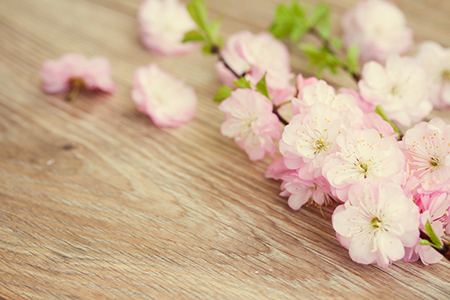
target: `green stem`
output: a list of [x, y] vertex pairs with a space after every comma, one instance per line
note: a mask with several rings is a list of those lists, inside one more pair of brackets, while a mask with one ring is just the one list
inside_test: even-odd
[[397, 139], [401, 140], [403, 136], [403, 134], [399, 127], [391, 120], [389, 119], [384, 111], [384, 109], [379, 105], [375, 107], [375, 112], [379, 115], [393, 127], [394, 131], [398, 134], [399, 138]]
[[[335, 56], [335, 57], [339, 59], [339, 55], [337, 53], [333, 48], [329, 40], [321, 36], [316, 29], [317, 28], [311, 27], [313, 28], [310, 28], [309, 32], [321, 41], [323, 45], [328, 51], [331, 54]], [[352, 76], [354, 80], [358, 83], [361, 79], [361, 75], [358, 73], [351, 70], [344, 61], [341, 65], [341, 68]]]

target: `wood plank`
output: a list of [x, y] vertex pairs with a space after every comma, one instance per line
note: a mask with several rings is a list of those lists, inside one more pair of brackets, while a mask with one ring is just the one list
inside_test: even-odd
[[[264, 179], [263, 174], [270, 160], [254, 163], [230, 140], [218, 134], [223, 117], [211, 100], [220, 83], [214, 72], [214, 58], [195, 53], [179, 58], [157, 56], [149, 53], [140, 45], [135, 17], [140, 1], [110, 0], [39, 0], [2, 0], [0, 6], [0, 211], [0, 298], [14, 299], [225, 299], [370, 298], [447, 299], [450, 291], [450, 264], [446, 262], [426, 267], [418, 263], [396, 263], [387, 270], [354, 264], [335, 238], [330, 223], [332, 207], [325, 208], [323, 214], [312, 206], [295, 213], [287, 207], [286, 200], [278, 196], [279, 183]], [[159, 129], [145, 116], [138, 113], [130, 97], [134, 68], [155, 61], [164, 69], [182, 78], [195, 87], [199, 100], [198, 112], [194, 121], [178, 129]], [[61, 95], [46, 95], [41, 92], [39, 71], [45, 59], [53, 59], [66, 52], [79, 52], [88, 56], [106, 55], [115, 69], [114, 79], [119, 87], [115, 95], [83, 94], [73, 103], [66, 103]], [[225, 36], [240, 30], [261, 31], [269, 26], [277, 0], [225, 1], [207, 0], [212, 14], [223, 18]], [[448, 1], [424, 0], [397, 0], [415, 31], [417, 41], [431, 39], [449, 47], [450, 6]], [[342, 12], [357, 1], [328, 1], [334, 10], [333, 19], [336, 24]], [[306, 62], [294, 48], [293, 69], [308, 74]], [[351, 84], [350, 78], [338, 78], [327, 75], [326, 79], [337, 86]], [[436, 113], [447, 118], [447, 110]]]

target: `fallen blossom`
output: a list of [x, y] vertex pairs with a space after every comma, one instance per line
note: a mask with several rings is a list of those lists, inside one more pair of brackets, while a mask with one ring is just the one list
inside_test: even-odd
[[193, 119], [196, 111], [197, 103], [197, 97], [193, 88], [185, 85], [184, 82], [163, 71], [155, 64], [151, 64], [146, 67], [138, 67], [135, 72], [134, 79], [134, 84], [132, 92], [132, 98], [137, 106], [138, 110], [146, 114], [151, 118], [155, 125], [162, 127], [177, 127]]
[[190, 17], [185, 5], [177, 0], [145, 0], [141, 5], [138, 12], [138, 23], [142, 42], [150, 51], [165, 55], [182, 55], [187, 53], [196, 48], [198, 44], [191, 42], [183, 43], [184, 34], [190, 31], [196, 29], [196, 25]]
[[61, 93], [71, 91], [67, 99], [71, 101], [82, 87], [90, 91], [97, 90], [110, 93], [115, 91], [116, 87], [112, 79], [112, 70], [108, 61], [105, 57], [97, 56], [89, 59], [80, 54], [74, 53], [63, 54], [58, 60], [46, 60], [40, 74], [43, 81], [43, 90], [47, 93]]

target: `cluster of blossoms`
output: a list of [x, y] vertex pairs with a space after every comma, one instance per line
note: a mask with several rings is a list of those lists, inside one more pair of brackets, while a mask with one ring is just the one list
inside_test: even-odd
[[[437, 263], [443, 256], [427, 245], [419, 245], [420, 235], [428, 221], [439, 238], [450, 233], [449, 217], [450, 203], [450, 125], [437, 118], [427, 122], [421, 122], [435, 107], [448, 107], [450, 51], [430, 41], [422, 44], [416, 57], [400, 56], [412, 45], [412, 31], [405, 26], [405, 18], [399, 9], [391, 3], [379, 0], [366, 0], [349, 12], [343, 17], [344, 40], [348, 47], [357, 43], [361, 48], [361, 61], [370, 60], [363, 65], [358, 91], [342, 88], [337, 91], [326, 82], [314, 77], [308, 78], [298, 75], [295, 90], [286, 84], [292, 76], [288, 64], [288, 52], [284, 45], [263, 33], [253, 35], [247, 32], [238, 33], [230, 37], [223, 51], [223, 56], [229, 67], [243, 76], [253, 85], [266, 73], [268, 98], [250, 89], [237, 89], [219, 105], [219, 109], [227, 114], [221, 129], [222, 134], [235, 139], [239, 147], [245, 150], [251, 160], [258, 160], [274, 153], [278, 141], [281, 157], [276, 157], [266, 172], [266, 177], [282, 181], [280, 195], [288, 198], [288, 205], [296, 211], [306, 204], [327, 205], [333, 202], [342, 203], [335, 210], [332, 221], [338, 239], [349, 251], [351, 258], [358, 263], [379, 265], [385, 267], [397, 260], [412, 261], [421, 259], [424, 264]], [[229, 86], [236, 79], [220, 60], [216, 67], [223, 82]], [[280, 104], [290, 106], [289, 121], [280, 134], [279, 109]], [[402, 135], [395, 123], [403, 127], [415, 126]], [[383, 14], [389, 21], [378, 17]]]
[[[337, 90], [326, 82], [315, 77], [305, 78], [299, 74], [293, 87], [289, 52], [286, 46], [267, 32], [256, 34], [245, 31], [230, 36], [222, 50], [218, 44], [207, 45], [213, 54], [218, 54], [216, 70], [229, 93], [219, 105], [219, 110], [225, 113], [226, 119], [221, 128], [221, 134], [234, 139], [253, 161], [279, 153], [267, 169], [266, 177], [281, 181], [281, 196], [288, 198], [288, 205], [295, 211], [308, 204], [319, 206], [339, 203], [333, 214], [332, 221], [338, 239], [355, 262], [385, 267], [397, 260], [414, 261], [419, 259], [425, 264], [437, 263], [443, 256], [429, 246], [419, 242], [421, 232], [427, 232], [427, 226], [440, 238], [450, 233], [450, 125], [437, 118], [423, 122], [433, 108], [450, 108], [450, 51], [433, 42], [422, 42], [415, 56], [403, 56], [413, 44], [412, 31], [407, 27], [404, 15], [396, 6], [383, 0], [363, 0], [342, 17], [343, 42], [347, 48], [357, 45], [361, 49], [359, 60], [365, 62], [360, 76], [355, 76], [359, 90], [343, 88]], [[140, 7], [138, 21], [142, 42], [150, 51], [166, 55], [183, 55], [199, 46], [196, 42], [182, 43], [186, 35], [197, 41], [215, 41], [216, 26], [208, 32], [205, 11], [192, 12], [205, 4], [199, 0], [190, 9], [176, 0], [146, 0]], [[197, 99], [194, 91], [178, 79], [163, 71], [155, 64], [136, 69], [132, 97], [139, 111], [150, 116], [156, 126], [175, 127], [193, 119], [196, 109]], [[66, 92], [77, 86], [111, 92], [115, 89], [108, 61], [103, 58], [87, 59], [77, 54], [68, 54], [55, 61], [46, 62], [42, 74], [46, 93]], [[195, 31], [196, 24], [206, 32], [206, 37]], [[403, 135], [396, 124], [408, 129]], [[190, 20], [188, 9], [195, 21]]]

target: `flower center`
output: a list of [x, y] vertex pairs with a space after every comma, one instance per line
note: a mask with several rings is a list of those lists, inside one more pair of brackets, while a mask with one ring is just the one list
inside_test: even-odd
[[380, 221], [377, 217], [374, 217], [371, 221], [371, 226], [375, 229], [377, 229], [381, 227], [382, 225], [381, 219]]
[[444, 70], [441, 75], [443, 81], [450, 81], [450, 70]]
[[439, 166], [440, 163], [440, 159], [437, 157], [433, 157], [435, 156], [431, 157], [430, 164], [431, 166], [435, 167]]
[[396, 85], [397, 86], [392, 87], [391, 92], [392, 95], [397, 96], [395, 95], [399, 94], [400, 90], [400, 87]]
[[316, 149], [315, 154], [323, 150], [326, 150], [327, 146], [329, 143], [325, 141], [324, 140], [322, 136], [321, 138], [314, 141], [314, 145], [313, 145]]
[[356, 166], [359, 168], [359, 172], [364, 175], [364, 178], [367, 178], [367, 174], [369, 170], [369, 165], [368, 167], [367, 163], [362, 160], [357, 159], [358, 164], [357, 162]]

